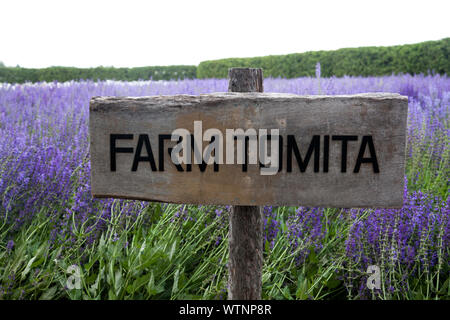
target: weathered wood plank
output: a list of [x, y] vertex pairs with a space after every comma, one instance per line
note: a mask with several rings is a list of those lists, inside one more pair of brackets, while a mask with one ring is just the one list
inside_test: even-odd
[[[373, 93], [348, 96], [302, 96], [286, 94], [256, 93], [218, 93], [196, 96], [182, 95], [133, 98], [97, 97], [92, 99], [90, 108], [91, 172], [92, 194], [96, 197], [115, 197], [179, 203], [245, 205], [294, 205], [336, 207], [400, 207], [403, 201], [407, 107], [407, 98], [396, 94]], [[210, 164], [202, 173], [198, 165], [193, 164], [189, 172], [184, 164], [180, 173], [170, 159], [167, 148], [177, 143], [164, 140], [164, 162], [160, 162], [158, 135], [171, 134], [176, 128], [186, 128], [193, 134], [195, 121], [202, 121], [203, 133], [209, 128], [217, 128], [225, 134], [226, 129], [278, 129], [283, 139], [283, 149], [282, 170], [275, 175], [261, 175], [259, 165], [248, 165], [248, 170], [244, 172], [241, 165], [220, 164], [217, 173]], [[314, 173], [314, 152], [305, 171], [301, 172], [291, 145], [292, 172], [287, 172], [287, 152], [288, 136], [293, 136], [303, 161], [314, 136], [320, 137], [319, 171]], [[140, 134], [148, 135], [157, 170], [153, 172], [149, 161], [140, 162], [136, 171], [131, 171], [138, 140]], [[361, 163], [359, 173], [354, 171], [364, 135], [372, 138], [380, 171], [375, 174], [373, 163]], [[118, 152], [115, 156], [116, 171], [111, 171], [111, 134], [131, 134], [132, 139], [117, 139], [117, 148], [133, 148], [131, 153]], [[347, 141], [346, 172], [342, 172], [343, 143], [338, 136], [356, 136], [357, 141]], [[325, 157], [326, 135], [329, 139], [328, 168], [326, 173]], [[364, 157], [370, 157], [367, 139]], [[141, 156], [148, 156], [144, 150]]]

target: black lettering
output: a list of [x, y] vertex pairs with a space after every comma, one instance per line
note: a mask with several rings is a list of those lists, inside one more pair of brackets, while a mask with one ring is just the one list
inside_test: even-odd
[[[140, 134], [139, 136], [135, 154], [132, 167], [132, 171], [137, 171], [138, 166], [139, 162], [144, 161], [148, 161], [152, 170], [153, 171], [157, 171], [156, 165], [154, 159], [152, 150], [149, 138], [147, 134]], [[145, 157], [141, 156], [142, 148], [145, 143], [145, 148], [148, 155], [148, 156]]]
[[312, 139], [307, 152], [303, 161], [297, 146], [295, 138], [293, 135], [288, 135], [287, 146], [287, 172], [292, 172], [292, 153], [293, 151], [301, 172], [305, 172], [313, 152], [314, 150], [314, 172], [319, 172], [320, 161], [319, 157], [320, 157], [320, 135], [314, 135]]
[[[174, 163], [175, 166], [178, 172], [182, 172], [184, 171], [182, 166], [180, 165], [182, 164], [176, 164]], [[173, 148], [168, 148], [168, 154], [170, 159], [171, 159], [171, 155]], [[180, 136], [177, 142], [178, 143], [182, 142], [183, 137], [181, 136]], [[173, 161], [172, 162], [173, 164]]]
[[[198, 164], [200, 171], [203, 172], [206, 170], [207, 164], [202, 158], [202, 163], [200, 164]], [[219, 164], [216, 163], [216, 158], [213, 165], [213, 168], [214, 172], [218, 172], [219, 170]], [[191, 134], [191, 146], [193, 152], [194, 150], [194, 135]], [[187, 164], [186, 169], [186, 171], [192, 171], [192, 166], [191, 164]], [[215, 141], [215, 136], [212, 136], [210, 142], [211, 143]], [[203, 152], [202, 150], [201, 152]], [[214, 152], [215, 154], [215, 151]]]
[[[373, 142], [372, 136], [363, 136], [361, 145], [356, 163], [354, 170], [354, 173], [359, 173], [360, 169], [362, 163], [372, 163], [373, 167], [373, 172], [376, 173], [380, 173], [377, 159], [375, 149]], [[364, 155], [367, 144], [369, 147], [370, 158], [364, 158]]]
[[[248, 170], [248, 149], [249, 137], [247, 136], [245, 136], [244, 143], [244, 164], [242, 164], [242, 170], [243, 172], [247, 172]], [[237, 137], [235, 137], [235, 140], [237, 140]]]
[[329, 135], [325, 135], [324, 138], [324, 146], [323, 163], [323, 172], [328, 172], [329, 164], [329, 137], [330, 139]]
[[347, 162], [347, 142], [350, 141], [354, 141], [358, 140], [358, 136], [346, 135], [337, 135], [335, 136], [331, 136], [333, 141], [337, 140], [342, 141], [341, 156], [341, 172], [346, 172]]
[[[194, 139], [194, 135], [192, 134], [190, 135], [191, 139], [191, 147], [193, 153], [194, 150], [194, 143], [195, 143]], [[186, 164], [186, 171], [188, 172], [192, 171], [192, 164], [190, 163], [188, 164]], [[195, 154], [194, 157], [191, 158], [193, 163], [195, 158]]]
[[[219, 170], [219, 165], [220, 164], [216, 163], [216, 150], [214, 150], [214, 162], [213, 166], [214, 172], [218, 172]], [[213, 136], [212, 135], [211, 140], [210, 144], [211, 143], [215, 141], [215, 136]]]
[[[280, 134], [279, 137], [279, 159], [278, 163], [279, 167], [278, 172], [281, 172], [283, 167], [283, 138]], [[265, 168], [266, 166], [260, 162], [259, 163], [260, 168]], [[271, 140], [271, 136], [269, 133], [267, 136], [267, 141], [269, 141]]]
[[159, 167], [159, 171], [164, 171], [164, 140], [171, 140], [171, 135], [169, 134], [162, 134], [158, 135], [158, 143]]
[[125, 139], [132, 140], [133, 138], [133, 134], [110, 134], [110, 170], [112, 171], [116, 171], [116, 154], [119, 153], [133, 153], [133, 148], [130, 148], [116, 147], [116, 140], [119, 139]]

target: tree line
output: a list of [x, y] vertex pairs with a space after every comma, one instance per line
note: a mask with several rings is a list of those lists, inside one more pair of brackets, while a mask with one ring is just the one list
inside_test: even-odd
[[130, 68], [99, 67], [93, 68], [57, 67], [52, 67], [40, 69], [13, 67], [0, 67], [0, 82], [17, 83], [47, 81], [45, 82], [57, 81], [61, 82], [73, 80], [121, 80], [126, 81], [147, 80], [152, 79], [152, 80], [191, 79], [196, 77], [196, 66], [178, 65], [173, 66], [157, 66]]
[[335, 76], [340, 77], [345, 75], [354, 76], [373, 76], [406, 73], [412, 74], [429, 73], [450, 74], [450, 38], [413, 44], [383, 47], [370, 47], [348, 48], [326, 51], [313, 51], [309, 52], [248, 58], [233, 58], [205, 61], [196, 66], [190, 65], [156, 66], [129, 68], [99, 67], [93, 68], [53, 67], [38, 69], [15, 67], [6, 67], [0, 61], [0, 82], [15, 83], [48, 81], [93, 80], [121, 80], [125, 81], [144, 80], [161, 80], [207, 78], [226, 78], [230, 67], [244, 67], [263, 68], [265, 77], [274, 77], [291, 78], [315, 75], [315, 67], [320, 61], [321, 69], [321, 76], [326, 77]]
[[321, 76], [326, 77], [334, 76], [341, 77], [345, 75], [354, 76], [374, 76], [404, 73], [415, 74], [433, 72], [441, 74], [450, 74], [450, 38], [435, 41], [430, 41], [414, 44], [383, 47], [372, 47], [346, 48], [330, 51], [315, 51], [300, 53], [249, 58], [231, 58], [201, 62], [197, 68], [197, 78], [222, 78], [227, 77], [228, 68], [235, 67], [242, 67], [263, 68], [265, 77], [274, 77], [291, 78], [307, 76], [315, 76], [315, 66], [319, 61], [321, 66]]

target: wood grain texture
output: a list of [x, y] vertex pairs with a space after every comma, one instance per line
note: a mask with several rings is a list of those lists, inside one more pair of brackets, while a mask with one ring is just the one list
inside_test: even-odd
[[229, 252], [228, 269], [229, 273], [228, 286], [228, 300], [256, 300], [261, 299], [262, 278], [263, 256], [263, 224], [262, 207], [254, 206], [233, 206], [230, 214], [229, 227]]
[[229, 84], [228, 88], [228, 92], [263, 92], [263, 73], [262, 69], [258, 68], [230, 68], [228, 74]]
[[[287, 94], [263, 93], [218, 93], [197, 96], [183, 95], [130, 98], [110, 97], [95, 97], [91, 99], [89, 128], [90, 132], [91, 176], [92, 194], [96, 197], [115, 197], [179, 203], [236, 205], [293, 205], [335, 207], [401, 207], [403, 200], [407, 106], [407, 98], [396, 94], [373, 93], [348, 96], [302, 96]], [[158, 156], [158, 134], [170, 134], [175, 128], [186, 128], [193, 133], [193, 123], [197, 120], [203, 121], [203, 132], [208, 128], [216, 128], [224, 132], [226, 128], [254, 128], [279, 129], [283, 139], [283, 170], [274, 176], [261, 176], [258, 165], [248, 165], [248, 172], [242, 172], [242, 165], [219, 165], [219, 171], [214, 173], [212, 164], [202, 173], [196, 165], [192, 165], [192, 172], [178, 172], [168, 156], [167, 149], [172, 143], [165, 141], [164, 171], [152, 171], [148, 164], [140, 163], [138, 170], [132, 173], [133, 154], [117, 153], [117, 171], [110, 172], [110, 134], [133, 134], [133, 140], [119, 140], [118, 147], [136, 148], [138, 134], [148, 134], [156, 160]], [[341, 141], [330, 141], [329, 171], [314, 172], [312, 162], [305, 172], [301, 172], [294, 159], [292, 172], [286, 172], [286, 135], [294, 135], [303, 157], [314, 135], [358, 135], [358, 141], [348, 143], [348, 172], [341, 173]], [[360, 173], [353, 173], [361, 139], [365, 135], [372, 135], [380, 168], [380, 173], [374, 173], [370, 164], [362, 164]], [[320, 152], [320, 164], [324, 157]]]
[[[229, 218], [229, 253], [228, 270], [229, 274], [228, 283], [228, 300], [261, 300], [262, 282], [263, 252], [263, 218], [262, 207], [256, 206], [233, 206]], [[262, 69], [239, 68], [231, 68], [229, 71], [229, 92], [263, 92], [263, 73]]]

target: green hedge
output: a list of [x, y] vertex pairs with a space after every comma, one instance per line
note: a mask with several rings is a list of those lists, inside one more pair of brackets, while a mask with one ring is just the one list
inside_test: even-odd
[[0, 67], [0, 82], [17, 83], [47, 81], [64, 81], [85, 79], [100, 80], [108, 79], [130, 81], [142, 79], [164, 80], [192, 78], [226, 78], [230, 67], [246, 67], [263, 68], [265, 77], [278, 77], [291, 78], [305, 76], [314, 76], [317, 62], [321, 63], [321, 73], [322, 77], [351, 75], [371, 76], [404, 73], [416, 74], [420, 73], [435, 72], [441, 74], [450, 74], [450, 37], [441, 40], [424, 42], [416, 44], [385, 47], [374, 47], [346, 48], [333, 51], [317, 51], [284, 55], [278, 55], [249, 58], [233, 58], [200, 62], [199, 67], [193, 66], [161, 66], [129, 68], [98, 67], [94, 68], [53, 67], [42, 69], [32, 69], [17, 67]]
[[28, 81], [33, 82], [46, 81], [48, 82], [57, 80], [61, 82], [73, 80], [89, 79], [96, 80], [107, 80], [105, 79], [130, 81], [144, 79], [163, 80], [192, 78], [196, 78], [196, 66], [154, 66], [150, 67], [126, 68], [101, 67], [93, 68], [53, 67], [41, 69], [32, 69], [17, 67], [0, 67], [0, 82], [17, 83], [22, 83]]
[[424, 42], [416, 44], [385, 47], [372, 47], [346, 48], [333, 51], [319, 51], [282, 55], [248, 58], [233, 58], [201, 62], [197, 68], [197, 78], [226, 78], [230, 67], [244, 67], [263, 68], [265, 77], [281, 77], [290, 78], [315, 75], [315, 66], [319, 61], [321, 65], [321, 77], [352, 75], [371, 76], [404, 73], [415, 74], [433, 72], [450, 75], [450, 37], [441, 40]]

